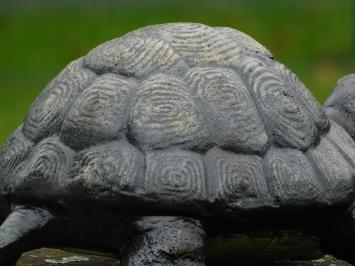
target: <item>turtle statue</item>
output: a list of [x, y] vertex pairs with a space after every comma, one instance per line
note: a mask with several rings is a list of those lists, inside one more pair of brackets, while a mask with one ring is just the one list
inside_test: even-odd
[[347, 244], [355, 239], [352, 206], [354, 199], [355, 155], [355, 75], [348, 76], [340, 81], [334, 93], [323, 108], [294, 74], [274, 59], [270, 51], [247, 35], [231, 28], [215, 27], [192, 23], [172, 23], [144, 27], [102, 44], [83, 57], [72, 62], [48, 85], [31, 106], [25, 120], [6, 142], [0, 153], [0, 200], [3, 220], [0, 229], [0, 265], [14, 265], [23, 252], [44, 246], [67, 246], [109, 251], [121, 258], [121, 265], [207, 265], [210, 254], [204, 250], [209, 239], [223, 239], [225, 232], [241, 232], [247, 227], [253, 230], [261, 227], [280, 228], [290, 225], [305, 227], [316, 234], [323, 229], [348, 237]]

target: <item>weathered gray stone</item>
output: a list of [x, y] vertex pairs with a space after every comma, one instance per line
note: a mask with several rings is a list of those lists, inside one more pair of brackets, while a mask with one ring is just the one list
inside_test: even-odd
[[[210, 243], [228, 244], [223, 251], [231, 257], [242, 250], [234, 250], [236, 242], [227, 240], [226, 235], [243, 234], [257, 229], [276, 231], [286, 228], [304, 227], [325, 242], [336, 239], [337, 235], [327, 234], [327, 229], [335, 232], [334, 223], [346, 231], [348, 224], [355, 224], [352, 219], [342, 225], [338, 220], [347, 214], [354, 197], [355, 155], [354, 134], [355, 108], [354, 77], [350, 76], [340, 81], [334, 95], [327, 103], [328, 115], [336, 122], [329, 122], [324, 110], [295, 74], [274, 59], [267, 49], [243, 33], [232, 29], [213, 27], [195, 23], [172, 23], [142, 28], [100, 45], [85, 56], [69, 64], [45, 89], [32, 105], [24, 122], [15, 132], [0, 152], [0, 219], [5, 219], [0, 228], [0, 265], [13, 265], [24, 251], [44, 246], [81, 246], [110, 251], [123, 258], [122, 265], [135, 265], [160, 263], [165, 265], [204, 265], [204, 237]], [[285, 252], [280, 257], [274, 254], [273, 259], [295, 259], [292, 252]], [[314, 258], [312, 249], [307, 249], [304, 255], [306, 259]], [[351, 251], [352, 244], [343, 244], [347, 254], [355, 253]], [[297, 252], [303, 251], [302, 245], [296, 245]], [[340, 248], [334, 244], [329, 250]]]

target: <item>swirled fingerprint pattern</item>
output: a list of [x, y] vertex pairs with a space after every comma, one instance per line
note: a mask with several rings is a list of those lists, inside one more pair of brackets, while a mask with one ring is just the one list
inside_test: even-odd
[[329, 133], [327, 136], [337, 147], [339, 152], [343, 153], [345, 156], [348, 162], [355, 168], [355, 143], [345, 130], [336, 123], [332, 121], [330, 123], [331, 125]]
[[312, 94], [305, 86], [295, 74], [291, 71], [284, 65], [274, 61], [274, 67], [277, 72], [284, 80], [289, 88], [295, 92], [300, 102], [308, 112], [313, 119], [319, 131], [323, 132], [322, 131], [328, 127], [329, 122], [322, 106]]
[[162, 40], [150, 38], [143, 38], [132, 36], [125, 36], [127, 37], [118, 38], [103, 44], [94, 49], [86, 56], [85, 61], [87, 67], [99, 73], [119, 73], [125, 75], [139, 77], [143, 77], [155, 71], [170, 73], [175, 73], [187, 68], [186, 64], [172, 48], [168, 43]]
[[145, 192], [154, 198], [168, 200], [177, 200], [183, 202], [187, 202], [191, 200], [205, 200], [206, 194], [204, 170], [202, 160], [199, 154], [188, 151], [172, 150], [166, 150], [164, 151], [160, 151], [148, 152], [146, 160], [147, 166], [145, 178]]
[[272, 68], [256, 58], [246, 57], [241, 63], [240, 71], [247, 79], [247, 86], [250, 86], [251, 92], [254, 96], [255, 103], [263, 114], [265, 120], [270, 125], [268, 128], [273, 137], [273, 141], [279, 145], [286, 147], [293, 147], [299, 149], [306, 150], [317, 140], [318, 134], [314, 121], [309, 114], [299, 102], [298, 96], [291, 90], [283, 78], [273, 72]]
[[89, 70], [82, 67], [80, 62], [83, 62], [79, 59], [69, 64], [54, 80], [49, 83], [45, 89], [33, 104], [31, 107], [23, 126], [23, 133], [31, 139], [31, 140], [38, 141], [58, 131], [71, 104], [81, 91], [93, 80], [96, 75]]
[[[0, 153], [0, 192], [5, 189], [7, 183], [9, 178], [11, 181], [12, 174], [22, 161], [25, 159], [33, 145], [33, 143], [25, 137], [22, 133], [22, 127], [21, 125], [7, 141], [4, 148]], [[12, 177], [15, 178], [17, 177]]]
[[231, 28], [225, 27], [216, 27], [215, 29], [221, 32], [221, 34], [225, 34], [228, 35], [235, 40], [236, 43], [242, 47], [244, 48], [242, 49], [253, 51], [254, 53], [264, 55], [271, 58], [272, 56], [271, 52], [262, 45], [246, 34], [237, 30]]
[[321, 138], [320, 144], [313, 149], [309, 150], [308, 152], [322, 175], [322, 180], [325, 185], [326, 198], [333, 202], [340, 202], [347, 199], [351, 193], [350, 193], [353, 189], [353, 179], [355, 176], [355, 170], [349, 164], [342, 156], [333, 145], [327, 138]]
[[58, 192], [63, 186], [67, 179], [70, 167], [74, 154], [72, 150], [61, 143], [58, 137], [52, 137], [45, 139], [38, 144], [31, 153], [31, 157], [25, 165], [21, 172], [22, 181], [18, 188], [19, 192], [24, 191], [27, 193], [42, 194], [49, 194]]
[[196, 97], [203, 106], [207, 108], [205, 112], [209, 114], [208, 116], [214, 125], [213, 129], [215, 132], [214, 136], [218, 136], [215, 140], [217, 145], [226, 146], [236, 151], [261, 151], [267, 143], [268, 139], [264, 126], [247, 88], [239, 77], [231, 71], [225, 69], [207, 68], [192, 68], [187, 75], [187, 83], [193, 88]]
[[113, 74], [103, 75], [96, 79], [94, 83], [79, 96], [69, 113], [64, 122], [61, 131], [61, 135], [67, 145], [79, 149], [89, 146], [103, 140], [118, 137], [126, 127], [128, 115], [128, 108], [132, 91], [132, 85], [128, 82]]
[[310, 202], [320, 201], [320, 202], [324, 201], [322, 194], [323, 188], [307, 158], [306, 158], [302, 152], [294, 149], [286, 149], [274, 148], [269, 150], [266, 156], [266, 161], [271, 175], [267, 181], [274, 195], [282, 205], [295, 203], [296, 204], [304, 204]]
[[215, 192], [218, 200], [222, 202], [226, 202], [230, 207], [251, 208], [273, 205], [273, 200], [268, 191], [262, 166], [262, 160], [260, 157], [252, 155], [242, 155], [224, 151], [216, 148], [209, 151], [206, 156], [206, 160], [205, 164], [208, 170], [208, 181], [211, 193]]
[[136, 137], [142, 148], [146, 149], [167, 147], [176, 144], [183, 144], [186, 146], [191, 146], [193, 142], [199, 139], [205, 132], [203, 118], [196, 104], [193, 102], [191, 94], [186, 89], [186, 84], [180, 79], [170, 76], [159, 74], [147, 80], [142, 84], [138, 94], [138, 98], [136, 103], [132, 110], [130, 119], [131, 125], [132, 135]]
[[169, 41], [174, 50], [177, 51], [190, 66], [200, 66], [212, 63], [224, 66], [229, 65], [233, 62], [235, 62], [242, 48], [239, 43], [235, 41], [235, 39], [230, 37], [217, 29], [200, 24], [182, 23], [176, 23], [172, 24], [168, 24], [144, 28], [133, 33], [134, 35], [143, 36], [153, 36], [157, 38]]
[[137, 180], [143, 178], [144, 159], [142, 154], [134, 147], [127, 142], [128, 141], [121, 140], [97, 146], [81, 151], [76, 157], [73, 168], [74, 168], [72, 178], [73, 178], [74, 186], [82, 186], [86, 189], [88, 189], [92, 196], [104, 196], [113, 197], [118, 195], [123, 192], [133, 192], [139, 185]]

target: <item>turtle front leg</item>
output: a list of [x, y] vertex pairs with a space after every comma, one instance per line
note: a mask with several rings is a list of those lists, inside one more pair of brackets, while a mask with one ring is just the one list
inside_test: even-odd
[[34, 249], [46, 244], [45, 239], [49, 239], [48, 233], [49, 225], [54, 218], [47, 210], [39, 208], [28, 208], [20, 206], [13, 209], [12, 211], [0, 227], [0, 265], [5, 266], [14, 266], [22, 253], [28, 250]]
[[152, 216], [154, 217], [142, 217], [136, 224], [140, 234], [133, 239], [128, 245], [121, 257], [121, 265], [127, 266], [150, 265], [180, 265], [203, 266], [205, 261], [204, 250], [204, 243], [205, 233], [199, 221], [193, 219], [180, 217]]

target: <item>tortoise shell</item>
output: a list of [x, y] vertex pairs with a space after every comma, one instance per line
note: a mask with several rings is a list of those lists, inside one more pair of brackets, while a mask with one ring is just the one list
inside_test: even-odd
[[342, 127], [328, 120], [322, 107], [297, 77], [283, 65], [274, 60], [270, 52], [250, 37], [236, 30], [189, 23], [174, 23], [145, 27], [107, 42], [90, 51], [87, 55], [69, 64], [44, 90], [32, 105], [24, 122], [8, 140], [0, 155], [0, 194], [6, 195], [63, 202], [68, 199], [80, 201], [90, 199], [99, 202], [109, 201], [124, 208], [127, 201], [159, 207], [188, 206], [199, 209], [221, 204], [228, 209], [248, 209], [297, 205], [330, 205], [348, 201], [353, 189], [355, 144]]

